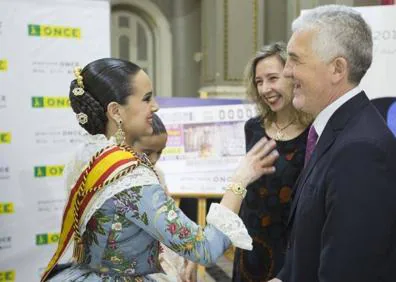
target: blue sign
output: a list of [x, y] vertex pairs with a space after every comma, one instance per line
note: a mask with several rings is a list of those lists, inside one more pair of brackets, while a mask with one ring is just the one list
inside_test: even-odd
[[396, 102], [393, 102], [390, 106], [387, 115], [387, 123], [390, 129], [396, 137]]

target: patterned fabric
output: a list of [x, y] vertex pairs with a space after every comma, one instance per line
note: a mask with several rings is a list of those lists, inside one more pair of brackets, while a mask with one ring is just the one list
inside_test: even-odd
[[318, 137], [318, 135], [316, 131], [314, 126], [312, 125], [309, 130], [308, 136], [307, 139], [306, 152], [304, 164], [305, 167], [308, 163], [309, 159], [310, 159], [315, 148]]
[[[158, 274], [155, 279], [159, 282], [182, 282], [182, 275], [185, 270], [185, 263], [187, 260], [170, 249], [164, 244], [160, 243], [160, 247], [161, 249], [159, 257], [160, 264], [165, 273], [160, 275]], [[161, 185], [165, 190], [166, 194], [170, 195], [167, 190], [167, 184], [166, 186], [165, 176], [161, 168], [157, 164], [154, 169], [157, 173], [159, 181]]]
[[95, 156], [91, 164], [84, 169], [71, 191], [67, 201], [63, 216], [61, 231], [57, 248], [55, 253], [48, 264], [40, 281], [45, 281], [48, 276], [58, 263], [60, 258], [64, 255], [68, 245], [75, 239], [73, 256], [79, 263], [81, 258], [83, 247], [80, 243], [76, 245], [77, 240], [81, 242], [80, 232], [76, 233], [74, 226], [81, 221], [81, 216], [88, 210], [98, 193], [104, 190], [104, 185], [120, 179], [124, 176], [132, 172], [141, 162], [132, 151], [128, 151], [116, 145], [111, 145], [100, 150]]
[[[233, 275], [233, 281], [266, 281], [272, 278], [279, 272], [283, 265], [286, 246], [286, 226], [290, 210], [292, 190], [295, 182], [303, 167], [306, 143], [308, 130], [305, 130], [300, 136], [288, 141], [277, 141], [277, 149], [280, 155], [275, 165], [277, 171], [272, 175], [263, 176], [247, 187], [247, 194], [242, 204], [240, 215], [253, 239], [253, 251], [248, 251], [242, 250], [237, 248], [235, 253]], [[261, 123], [261, 119], [257, 117], [246, 122], [245, 127], [246, 149], [250, 150], [259, 139], [266, 135]]]
[[[59, 273], [48, 281], [156, 281], [155, 275], [162, 272], [158, 257], [160, 251], [159, 242], [163, 243], [172, 250], [193, 261], [206, 265], [213, 263], [229, 246], [230, 241], [225, 235], [212, 225], [208, 224], [204, 229], [190, 220], [175, 206], [175, 202], [165, 194], [164, 189], [158, 184], [136, 186], [132, 185], [109, 198], [95, 211], [88, 221], [83, 237], [85, 258], [83, 264], [74, 265], [70, 268]], [[105, 188], [116, 191], [118, 187], [110, 187], [120, 183], [114, 183]], [[149, 168], [142, 166], [142, 170]], [[140, 182], [138, 178], [136, 183]]]

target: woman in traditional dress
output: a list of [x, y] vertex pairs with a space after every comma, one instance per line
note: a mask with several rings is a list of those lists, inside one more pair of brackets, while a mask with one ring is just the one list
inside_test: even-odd
[[[61, 234], [58, 247], [42, 277], [42, 281], [155, 281], [156, 273], [162, 273], [158, 258], [160, 241], [172, 250], [192, 261], [205, 265], [213, 263], [227, 248], [231, 242], [242, 249], [251, 249], [251, 239], [237, 214], [246, 191], [246, 186], [263, 174], [269, 174], [274, 172], [273, 164], [278, 155], [275, 149], [275, 143], [264, 138], [258, 142], [241, 162], [232, 177], [232, 181], [227, 187], [221, 203], [212, 205], [207, 217], [207, 225], [203, 228], [190, 220], [176, 207], [173, 199], [166, 195], [149, 160], [134, 153], [130, 146], [141, 136], [152, 134], [152, 117], [158, 106], [153, 96], [152, 84], [146, 73], [134, 63], [116, 59], [101, 59], [88, 64], [83, 70], [75, 69], [76, 79], [71, 82], [69, 95], [72, 108], [80, 125], [90, 134], [90, 138], [76, 156], [73, 163], [69, 167], [67, 177], [71, 191], [63, 214]], [[70, 267], [62, 268], [57, 264], [70, 243], [74, 244], [73, 261]]]

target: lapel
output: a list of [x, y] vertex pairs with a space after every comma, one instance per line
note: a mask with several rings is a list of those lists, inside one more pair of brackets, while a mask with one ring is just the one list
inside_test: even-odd
[[364, 107], [369, 103], [369, 99], [363, 91], [349, 100], [336, 110], [327, 123], [307, 165], [300, 174], [295, 185], [295, 194], [293, 200], [290, 214], [288, 220], [288, 226], [292, 222], [294, 217], [299, 198], [306, 182], [316, 164], [325, 154], [329, 150], [339, 134], [345, 127], [349, 119], [355, 115]]

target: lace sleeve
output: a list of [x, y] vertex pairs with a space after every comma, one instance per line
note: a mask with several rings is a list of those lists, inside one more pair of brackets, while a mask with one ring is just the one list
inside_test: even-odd
[[253, 249], [252, 243], [252, 239], [249, 235], [245, 226], [240, 217], [236, 214], [222, 205], [215, 203], [213, 203], [210, 208], [209, 212], [207, 216], [207, 223], [214, 226], [226, 235], [227, 235], [233, 244], [235, 246], [242, 249], [251, 250]]

